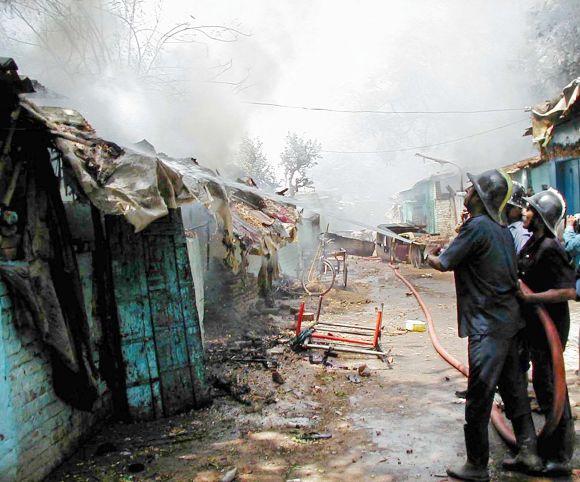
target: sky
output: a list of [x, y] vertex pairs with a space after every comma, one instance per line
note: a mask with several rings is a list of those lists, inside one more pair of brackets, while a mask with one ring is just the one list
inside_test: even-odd
[[[160, 15], [160, 30], [187, 21], [196, 25], [227, 25], [240, 33], [222, 37], [229, 41], [215, 41], [196, 31], [187, 42], [167, 43], [148, 72], [136, 74], [133, 67], [112, 61], [96, 70], [85, 66], [63, 69], [61, 65], [75, 66], [70, 35], [64, 36], [47, 15], [26, 16], [47, 31], [39, 47], [33, 35], [12, 11], [2, 17], [4, 33], [21, 41], [6, 41], [2, 55], [15, 56], [21, 72], [34, 77], [65, 97], [57, 101], [80, 110], [103, 136], [126, 145], [146, 137], [159, 150], [175, 156], [194, 156], [208, 166], [227, 170], [243, 135], [261, 138], [268, 160], [276, 167], [288, 131], [320, 141], [325, 153], [311, 173], [316, 189], [339, 202], [346, 215], [374, 223], [385, 222], [392, 195], [441, 168], [436, 164], [423, 162], [414, 155], [418, 152], [456, 162], [472, 172], [502, 166], [536, 154], [530, 137], [521, 137], [530, 120], [524, 109], [543, 100], [531, 94], [529, 75], [533, 70], [533, 47], [530, 43], [530, 11], [536, 0], [408, 1], [335, 1], [205, 0], [192, 2], [147, 0], [141, 4], [139, 21], [144, 31]], [[254, 106], [247, 101], [353, 110], [418, 111], [513, 110], [467, 114], [355, 114]], [[122, 23], [103, 16], [100, 0], [71, 0], [70, 5], [82, 5], [79, 15], [94, 16], [104, 28], [106, 43], [124, 32]], [[359, 155], [343, 151], [372, 151]], [[48, 56], [46, 46], [55, 47]]]

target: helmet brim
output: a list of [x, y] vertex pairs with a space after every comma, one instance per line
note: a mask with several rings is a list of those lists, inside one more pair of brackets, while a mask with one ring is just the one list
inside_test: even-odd
[[536, 202], [530, 197], [524, 197], [523, 199], [529, 204], [540, 217], [544, 224], [553, 235], [557, 237], [558, 235], [557, 230], [558, 226], [551, 226], [550, 222], [546, 220], [545, 216], [542, 214], [542, 210]]
[[508, 201], [506, 204], [506, 206], [515, 207], [522, 209], [525, 209], [525, 205], [521, 204], [520, 204], [513, 202]]

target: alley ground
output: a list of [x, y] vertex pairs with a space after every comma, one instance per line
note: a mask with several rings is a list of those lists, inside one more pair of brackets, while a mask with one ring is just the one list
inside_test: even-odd
[[[350, 267], [350, 285], [348, 290], [333, 290], [325, 303], [323, 316], [327, 320], [349, 320], [373, 325], [376, 307], [384, 303], [385, 328], [382, 341], [384, 348], [391, 349], [392, 365], [373, 358], [341, 356], [329, 359], [331, 367], [312, 363], [308, 353], [293, 353], [287, 346], [293, 317], [289, 310], [298, 306], [297, 298], [278, 299], [275, 309], [265, 307], [241, 323], [225, 323], [207, 327], [211, 377], [216, 397], [209, 408], [149, 423], [108, 425], [88, 441], [75, 456], [52, 475], [49, 480], [123, 481], [134, 480], [219, 481], [235, 474], [239, 481], [446, 480], [445, 467], [464, 458], [462, 429], [464, 404], [454, 393], [466, 387], [465, 379], [443, 362], [433, 350], [427, 333], [406, 332], [400, 329], [406, 319], [424, 319], [415, 301], [386, 265], [375, 259], [352, 259]], [[402, 266], [402, 271], [418, 288], [432, 311], [442, 343], [460, 359], [465, 360], [466, 343], [456, 337], [455, 295], [452, 275]], [[496, 467], [506, 452], [496, 434], [491, 430], [493, 480], [534, 480], [499, 471]], [[573, 344], [567, 357], [570, 368], [578, 365], [577, 335], [580, 305], [573, 304]], [[568, 373], [571, 398], [580, 401], [580, 390], [572, 368]], [[364, 363], [370, 376], [359, 377], [357, 370]]]

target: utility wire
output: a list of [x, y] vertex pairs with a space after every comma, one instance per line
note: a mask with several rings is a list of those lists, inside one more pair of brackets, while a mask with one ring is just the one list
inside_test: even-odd
[[244, 101], [241, 103], [252, 105], [287, 109], [315, 111], [357, 114], [379, 114], [388, 115], [411, 114], [437, 115], [446, 114], [471, 114], [484, 113], [525, 111], [525, 108], [506, 108], [492, 109], [470, 110], [430, 111], [422, 111], [368, 110], [338, 109], [312, 106], [290, 105], [266, 102], [248, 101]]
[[493, 128], [478, 132], [465, 136], [436, 143], [409, 147], [385, 150], [363, 151], [352, 151], [330, 150], [322, 150], [319, 152], [325, 153], [348, 154], [377, 154], [401, 152], [423, 149], [445, 145], [476, 137], [482, 135], [502, 129], [519, 123], [525, 120], [529, 121], [528, 117], [522, 118], [516, 121], [501, 125]]

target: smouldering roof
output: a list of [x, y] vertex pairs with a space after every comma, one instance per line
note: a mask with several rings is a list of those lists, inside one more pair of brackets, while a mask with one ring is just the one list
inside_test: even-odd
[[546, 147], [550, 142], [552, 138], [554, 129], [557, 125], [567, 121], [571, 118], [577, 116], [580, 109], [580, 76], [569, 83], [558, 97], [552, 100], [536, 105], [532, 110], [532, 129], [533, 141], [539, 144], [540, 147]]

